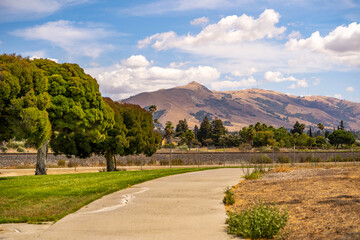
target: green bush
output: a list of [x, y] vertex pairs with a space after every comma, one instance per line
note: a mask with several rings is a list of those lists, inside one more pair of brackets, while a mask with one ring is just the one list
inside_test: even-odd
[[253, 169], [253, 171], [251, 173], [247, 174], [246, 174], [242, 177], [245, 178], [247, 180], [255, 180], [261, 178], [265, 171], [266, 170], [260, 169]]
[[278, 158], [279, 163], [283, 164], [286, 163], [290, 163], [290, 158], [284, 155], [280, 156]]
[[227, 188], [225, 192], [225, 196], [223, 200], [223, 203], [226, 205], [233, 205], [235, 202], [235, 200], [233, 196], [234, 194], [232, 193], [230, 188]]
[[1, 151], [1, 152], [6, 153], [8, 149], [8, 147], [6, 146], [2, 146], [0, 147]]
[[286, 224], [288, 219], [288, 215], [287, 210], [283, 211], [276, 206], [265, 205], [261, 200], [260, 202], [256, 204], [250, 209], [246, 209], [238, 214], [231, 214], [227, 220], [228, 228], [228, 233], [233, 234], [240, 237], [253, 239], [260, 238], [272, 238], [279, 234], [280, 230], [284, 228]]
[[252, 158], [252, 163], [257, 164], [269, 164], [273, 163], [272, 159], [266, 155], [260, 155], [262, 156], [257, 156]]
[[243, 143], [239, 145], [239, 150], [243, 152], [247, 152], [251, 150], [252, 148], [252, 146], [251, 145], [246, 143]]
[[25, 152], [25, 149], [22, 147], [20, 146], [17, 148], [17, 152], [22, 152], [20, 153]]
[[58, 159], [57, 165], [60, 166], [65, 166], [66, 163], [65, 160], [61, 159], [59, 161]]
[[7, 143], [7, 147], [10, 148], [16, 149], [20, 147], [24, 147], [24, 143], [22, 142], [9, 141], [11, 142]]

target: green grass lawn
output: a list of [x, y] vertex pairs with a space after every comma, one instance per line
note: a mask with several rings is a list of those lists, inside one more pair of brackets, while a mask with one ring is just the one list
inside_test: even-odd
[[88, 173], [57, 175], [35, 176], [5, 177], [0, 178], [0, 223], [6, 223], [25, 222], [32, 223], [48, 221], [56, 221], [97, 199], [103, 196], [139, 183], [161, 177], [177, 174], [196, 171], [205, 170], [210, 168], [185, 168], [181, 169], [166, 169], [139, 171], [130, 171], [110, 172]]

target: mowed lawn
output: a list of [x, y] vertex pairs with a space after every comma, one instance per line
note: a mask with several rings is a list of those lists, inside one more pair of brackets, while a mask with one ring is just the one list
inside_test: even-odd
[[31, 223], [49, 221], [57, 221], [68, 214], [77, 210], [83, 206], [103, 196], [139, 183], [157, 178], [177, 174], [210, 169], [208, 168], [185, 168], [181, 169], [162, 169], [156, 170], [134, 171], [105, 172], [58, 175], [34, 176], [6, 177], [0, 178], [0, 223], [5, 223], [26, 222]]

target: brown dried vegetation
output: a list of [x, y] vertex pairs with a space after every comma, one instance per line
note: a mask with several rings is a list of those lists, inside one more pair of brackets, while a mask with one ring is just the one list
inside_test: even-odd
[[267, 173], [263, 178], [253, 181], [244, 181], [238, 184], [234, 192], [235, 204], [227, 209], [229, 211], [240, 211], [250, 204], [262, 198], [267, 203], [273, 203], [283, 208], [287, 208], [289, 213], [289, 220], [284, 232], [287, 233], [283, 237], [287, 239], [336, 239], [340, 240], [355, 239], [360, 239], [360, 166], [354, 166], [352, 167], [322, 168], [302, 169], [295, 169], [287, 172], [280, 171]]

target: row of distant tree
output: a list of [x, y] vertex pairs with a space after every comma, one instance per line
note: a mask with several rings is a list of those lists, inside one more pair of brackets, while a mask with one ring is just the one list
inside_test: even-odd
[[277, 128], [258, 122], [254, 125], [249, 125], [248, 127], [244, 127], [238, 132], [229, 133], [219, 118], [212, 121], [205, 117], [199, 127], [195, 126], [193, 130], [189, 129], [186, 119], [179, 121], [175, 129], [172, 123], [168, 121], [165, 126], [164, 137], [170, 145], [174, 136], [181, 139], [180, 143], [187, 144], [189, 148], [192, 146], [199, 146], [236, 147], [240, 145], [247, 145], [251, 147], [263, 147], [267, 146], [279, 148], [291, 148], [295, 146], [300, 147], [317, 147], [324, 148], [334, 146], [337, 148], [345, 145], [350, 146], [355, 143], [355, 137], [353, 132], [346, 131], [342, 120], [336, 130], [331, 131], [325, 128], [321, 122], [317, 126], [318, 130], [314, 134], [314, 130], [311, 126], [308, 132], [305, 132], [306, 125], [297, 121], [294, 125], [292, 129], [289, 130], [283, 127]]
[[106, 159], [108, 172], [115, 170], [116, 161], [114, 161], [116, 155], [145, 154], [149, 156], [156, 152], [161, 142], [161, 135], [155, 131], [151, 113], [136, 105], [114, 102], [108, 98], [103, 99], [99, 91], [99, 86], [94, 78], [87, 74], [78, 65], [65, 63], [61, 64], [45, 59], [36, 59], [32, 60], [19, 56], [2, 54], [0, 58], [0, 143], [5, 143], [12, 139], [23, 140], [37, 149], [36, 175], [46, 174], [46, 159], [49, 145], [56, 154], [64, 153], [69, 157], [74, 156], [85, 158], [94, 153], [104, 155]]

